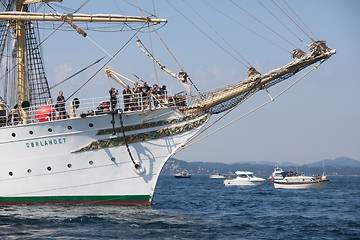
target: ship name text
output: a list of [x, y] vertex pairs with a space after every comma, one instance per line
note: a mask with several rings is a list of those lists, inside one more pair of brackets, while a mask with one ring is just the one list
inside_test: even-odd
[[26, 146], [27, 148], [42, 147], [53, 145], [64, 144], [66, 143], [66, 138], [56, 138], [48, 140], [44, 140], [28, 142], [27, 141]]

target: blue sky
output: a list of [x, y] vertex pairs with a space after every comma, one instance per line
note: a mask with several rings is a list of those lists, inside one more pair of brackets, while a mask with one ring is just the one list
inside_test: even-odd
[[[358, 91], [360, 84], [359, 70], [360, 14], [360, 0], [304, 0], [300, 1], [288, 0], [289, 4], [318, 38], [327, 41], [328, 47], [336, 49], [337, 54], [275, 101], [261, 109], [245, 117], [216, 134], [178, 153], [173, 157], [187, 161], [236, 162], [256, 162], [261, 161], [305, 163], [344, 156], [360, 160], [360, 95]], [[247, 69], [240, 63], [206, 37], [173, 8], [166, 0], [144, 1], [138, 0], [138, 4], [152, 13], [155, 5], [156, 15], [169, 21], [158, 32], [177, 59], [201, 91], [209, 90], [245, 79]], [[290, 52], [294, 47], [274, 34], [228, 1], [205, 1], [252, 30], [281, 46], [276, 46], [266, 41], [219, 13], [202, 0], [187, 2], [250, 63], [263, 73], [291, 62]], [[43, 44], [43, 50], [51, 52], [45, 54], [47, 74], [51, 86], [106, 54], [90, 41], [71, 31], [64, 32], [59, 31]], [[175, 93], [183, 90], [178, 83], [157, 69], [157, 81], [153, 64], [137, 47], [134, 39], [117, 56], [118, 60], [147, 82], [165, 84]], [[238, 4], [297, 46], [307, 52], [307, 47], [285, 28], [255, 0], [233, 0]], [[90, 0], [79, 12], [84, 13], [111, 13], [135, 15], [141, 15], [140, 11], [127, 3], [132, 1], [107, 0], [99, 1]], [[133, 32], [104, 32], [88, 31], [88, 36], [112, 54], [125, 44]], [[146, 31], [138, 36], [150, 49], [150, 41], [155, 54], [159, 61], [174, 71], [180, 71], [179, 67], [154, 33], [149, 41], [149, 33]], [[95, 96], [106, 96], [110, 86], [120, 87], [106, 78], [102, 72], [75, 96], [81, 98]], [[168, 0], [183, 14], [230, 52], [236, 54], [182, 1]], [[235, 110], [214, 127], [213, 130], [257, 107], [269, 99], [265, 92], [260, 92]], [[61, 89], [67, 97], [98, 69], [94, 68], [52, 91], [54, 98]], [[312, 42], [278, 10], [271, 0], [265, 0], [260, 2], [280, 19], [307, 44]], [[271, 95], [276, 95], [302, 75], [298, 74], [290, 80], [269, 89]], [[113, 60], [108, 67], [131, 78], [129, 73]], [[76, 9], [85, 1], [65, 1], [61, 4]], [[50, 31], [45, 31], [42, 36], [47, 36]]]

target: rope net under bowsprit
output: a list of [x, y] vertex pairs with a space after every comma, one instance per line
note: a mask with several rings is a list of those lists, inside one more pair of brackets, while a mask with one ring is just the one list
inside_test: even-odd
[[263, 89], [268, 88], [289, 78], [309, 66], [317, 62], [326, 60], [336, 52], [327, 47], [324, 41], [319, 41], [309, 45], [309, 52], [305, 53], [299, 49], [295, 49], [292, 53], [293, 61], [282, 67], [272, 70], [265, 74], [261, 74], [251, 67], [248, 71], [248, 78], [240, 82], [233, 84], [194, 96], [187, 97], [179, 107], [178, 105], [179, 110], [187, 114], [191, 114], [210, 111], [213, 114], [221, 113], [234, 107], [245, 100], [254, 93]]

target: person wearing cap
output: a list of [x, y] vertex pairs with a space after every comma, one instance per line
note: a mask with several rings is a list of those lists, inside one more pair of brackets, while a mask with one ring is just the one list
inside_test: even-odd
[[139, 96], [141, 93], [141, 89], [138, 83], [136, 82], [135, 81], [133, 91], [134, 93], [133, 98], [131, 102], [131, 103], [133, 110], [138, 110], [139, 108], [139, 98], [140, 100]]
[[65, 103], [66, 101], [63, 95], [63, 92], [61, 91], [59, 91], [59, 96], [57, 98], [56, 105], [57, 103], [60, 119], [66, 119], [66, 114]]
[[144, 80], [143, 82], [143, 86], [141, 88], [142, 97], [142, 101], [144, 109], [150, 104], [150, 95], [151, 89]]
[[116, 107], [117, 103], [117, 98], [118, 92], [119, 91], [115, 90], [116, 89], [112, 87], [109, 91], [110, 95], [111, 108], [113, 111]]
[[123, 91], [124, 107], [124, 111], [126, 112], [130, 110], [130, 111], [132, 110], [131, 107], [130, 96], [131, 98], [131, 91], [129, 85], [126, 85], [126, 87]]
[[154, 99], [153, 102], [154, 100], [154, 106], [158, 106], [159, 104], [159, 95], [161, 94], [161, 90], [159, 86], [157, 84], [153, 84], [152, 94]]

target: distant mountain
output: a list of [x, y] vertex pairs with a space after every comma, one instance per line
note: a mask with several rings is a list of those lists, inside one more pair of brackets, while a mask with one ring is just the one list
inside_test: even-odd
[[[234, 163], [230, 164], [207, 162], [188, 162], [172, 158], [169, 159], [163, 168], [161, 174], [168, 175], [172, 175], [182, 171], [186, 171], [194, 175], [209, 175], [217, 173], [224, 175], [234, 175], [236, 170], [246, 170], [254, 172], [257, 176], [267, 177], [273, 172], [274, 166], [278, 166], [282, 167], [284, 171], [288, 171], [289, 169], [298, 170], [299, 172], [303, 172], [309, 175], [316, 175], [323, 172], [325, 170], [326, 175], [360, 175], [360, 161], [355, 160], [347, 157], [340, 157], [333, 160], [329, 159], [299, 166], [292, 163], [286, 163], [278, 164], [270, 162], [252, 163]], [[324, 163], [324, 169], [323, 166], [323, 161]]]
[[321, 166], [321, 168], [324, 164], [325, 168], [331, 166], [340, 166], [345, 167], [343, 166], [356, 167], [360, 167], [360, 161], [355, 160], [347, 157], [338, 157], [340, 158], [332, 159], [327, 159], [309, 164], [305, 164], [308, 166], [318, 167]]

